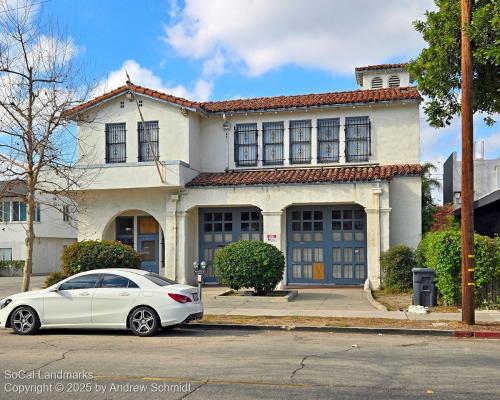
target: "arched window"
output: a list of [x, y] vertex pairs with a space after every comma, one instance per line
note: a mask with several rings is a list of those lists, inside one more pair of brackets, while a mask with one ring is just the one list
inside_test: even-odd
[[399, 87], [400, 85], [400, 79], [398, 75], [391, 75], [389, 79], [389, 87]]
[[378, 77], [376, 77], [372, 79], [371, 84], [371, 88], [373, 89], [377, 89], [382, 88], [383, 84], [382, 78]]

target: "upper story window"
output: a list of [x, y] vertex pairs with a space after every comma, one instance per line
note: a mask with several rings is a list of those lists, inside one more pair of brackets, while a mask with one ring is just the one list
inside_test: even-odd
[[369, 117], [346, 117], [345, 124], [345, 136], [346, 146], [345, 148], [346, 162], [359, 162], [368, 161], [370, 154], [370, 143], [371, 137]]
[[11, 203], [8, 201], [2, 201], [4, 202], [0, 202], [0, 222], [8, 222], [10, 221], [10, 217]]
[[235, 127], [235, 160], [236, 166], [256, 166], [258, 159], [258, 132], [256, 123], [247, 123], [245, 124], [237, 124]]
[[63, 216], [63, 221], [65, 222], [69, 222], [70, 218], [70, 210], [68, 205], [64, 205], [63, 208], [62, 212]]
[[111, 124], [106, 124], [106, 130], [105, 134], [106, 138], [106, 163], [126, 163], [126, 123], [113, 123]]
[[380, 77], [374, 77], [371, 82], [371, 88], [373, 89], [377, 89], [382, 88], [383, 84], [382, 78]]
[[264, 122], [263, 125], [263, 165], [282, 165], [284, 160], [283, 146], [284, 132], [284, 126], [283, 122]]
[[299, 121], [290, 121], [290, 163], [294, 164], [311, 163], [311, 120], [301, 120]]
[[328, 119], [318, 119], [317, 123], [318, 125], [318, 162], [320, 163], [339, 162], [339, 132], [340, 122], [339, 118], [330, 118]]
[[400, 85], [400, 79], [398, 75], [393, 75], [389, 77], [388, 83], [389, 87], [399, 87]]
[[159, 125], [158, 121], [148, 121], [144, 123], [140, 122], [138, 124], [138, 152], [139, 150], [138, 159], [139, 162], [149, 161], [153, 161], [159, 157]]

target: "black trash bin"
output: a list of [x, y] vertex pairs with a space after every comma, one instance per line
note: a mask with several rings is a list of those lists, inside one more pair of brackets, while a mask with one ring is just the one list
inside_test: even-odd
[[413, 305], [420, 305], [426, 307], [431, 307], [437, 305], [437, 300], [436, 289], [434, 280], [435, 276], [435, 271], [431, 269], [427, 268], [413, 268]]

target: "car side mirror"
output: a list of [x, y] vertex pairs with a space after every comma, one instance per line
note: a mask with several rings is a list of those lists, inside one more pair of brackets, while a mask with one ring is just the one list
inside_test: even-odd
[[49, 292], [58, 292], [59, 290], [59, 286], [57, 286], [55, 287], [50, 289]]

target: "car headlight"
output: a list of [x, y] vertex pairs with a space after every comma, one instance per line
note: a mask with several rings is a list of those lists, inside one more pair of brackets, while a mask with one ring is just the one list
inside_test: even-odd
[[2, 309], [6, 307], [12, 300], [8, 298], [4, 299], [1, 299], [0, 302], [0, 309]]

